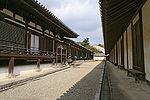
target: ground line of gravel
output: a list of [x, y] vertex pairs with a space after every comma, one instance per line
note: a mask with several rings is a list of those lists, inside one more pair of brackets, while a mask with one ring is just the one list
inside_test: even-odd
[[38, 75], [23, 79], [15, 81], [16, 82], [12, 82], [2, 85], [0, 85], [0, 92], [2, 92], [8, 90], [12, 88], [26, 84], [30, 82], [38, 80], [42, 77], [52, 74], [63, 71], [68, 69], [71, 67], [67, 67], [57, 70], [42, 74]]

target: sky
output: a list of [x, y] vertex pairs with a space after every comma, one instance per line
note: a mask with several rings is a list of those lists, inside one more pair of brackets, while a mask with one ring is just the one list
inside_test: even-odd
[[56, 16], [65, 24], [72, 30], [80, 36], [76, 39], [72, 39], [77, 42], [82, 42], [85, 38], [89, 38], [89, 41], [90, 45], [101, 44], [103, 44], [103, 37], [100, 13], [99, 9], [99, 5], [98, 1], [100, 0], [37, 0], [42, 4], [48, 9]]

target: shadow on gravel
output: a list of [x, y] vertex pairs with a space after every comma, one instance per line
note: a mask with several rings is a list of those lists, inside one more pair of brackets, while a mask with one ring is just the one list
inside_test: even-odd
[[120, 88], [120, 82], [116, 75], [119, 75], [119, 73], [114, 72], [112, 69], [112, 67], [116, 67], [111, 65], [113, 64], [110, 64], [110, 62], [107, 62], [105, 68], [103, 83], [102, 85], [101, 98], [100, 100], [131, 100], [127, 94]]
[[96, 91], [99, 86], [100, 76], [103, 68], [104, 62], [102, 62], [98, 65], [89, 73], [83, 78], [78, 82], [59, 98], [56, 100], [94, 100], [95, 95]]

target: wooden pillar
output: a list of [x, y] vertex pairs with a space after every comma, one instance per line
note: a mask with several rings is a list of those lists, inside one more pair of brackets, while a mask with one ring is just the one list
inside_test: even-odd
[[67, 52], [67, 48], [66, 51], [66, 59], [65, 63], [67, 63], [68, 59]]
[[43, 45], [42, 43], [43, 47], [42, 50], [45, 51], [46, 49], [45, 50], [46, 46], [46, 42], [45, 33], [46, 28], [44, 27], [42, 27], [42, 31], [43, 35], [42, 37]]
[[62, 46], [61, 48], [61, 65], [62, 63]]
[[68, 47], [67, 58], [68, 59], [70, 55], [70, 47]]
[[37, 68], [40, 69], [40, 59], [38, 57], [37, 64]]
[[58, 46], [56, 49], [56, 66], [57, 64], [57, 60], [58, 50]]
[[52, 59], [52, 66], [56, 65], [55, 64], [55, 59]]
[[9, 61], [9, 66], [8, 71], [9, 75], [12, 75], [14, 70], [14, 57], [11, 57]]
[[27, 31], [28, 23], [26, 21], [25, 26], [25, 33], [26, 31], [25, 38], [25, 48], [28, 48], [28, 32]]
[[55, 54], [55, 38], [54, 36], [53, 43], [53, 54]]

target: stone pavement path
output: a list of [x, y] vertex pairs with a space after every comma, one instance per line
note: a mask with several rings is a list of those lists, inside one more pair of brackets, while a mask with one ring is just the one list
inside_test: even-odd
[[104, 63], [99, 61], [88, 61], [90, 62], [85, 62], [81, 65], [77, 67], [72, 68], [65, 71], [50, 75], [44, 77], [39, 80], [25, 84], [26, 85], [19, 86], [14, 88], [0, 93], [0, 100], [93, 100], [98, 86], [101, 73]]
[[[150, 86], [146, 84], [146, 82], [141, 81], [140, 83], [136, 83], [134, 78], [133, 77], [129, 77], [127, 76], [127, 72], [123, 70], [121, 70], [114, 66], [114, 65], [107, 61], [105, 69], [105, 75], [103, 76], [107, 76], [107, 77], [109, 81], [109, 89], [110, 87], [109, 91], [108, 88], [105, 88], [101, 91], [103, 92], [102, 95], [103, 96], [101, 100], [150, 100]], [[106, 98], [109, 96], [111, 98]], [[110, 92], [110, 93], [107, 92], [111, 91]]]

